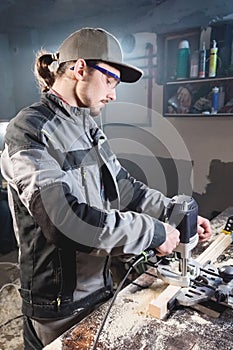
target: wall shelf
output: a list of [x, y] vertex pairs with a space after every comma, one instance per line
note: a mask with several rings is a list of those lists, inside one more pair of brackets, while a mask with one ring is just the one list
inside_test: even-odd
[[[165, 117], [175, 116], [180, 117], [186, 117], [191, 116], [196, 117], [200, 117], [233, 116], [233, 105], [230, 109], [230, 114], [228, 111], [227, 102], [231, 99], [233, 99], [233, 77], [223, 77], [217, 78], [194, 79], [174, 81], [164, 84], [164, 95], [163, 93], [164, 102], [163, 113]], [[221, 101], [219, 110], [217, 114], [211, 113], [212, 88], [216, 86], [221, 87], [224, 94], [220, 96]]]
[[178, 84], [178, 85], [190, 83], [206, 83], [204, 82], [210, 83], [216, 81], [220, 82], [223, 81], [232, 80], [233, 78], [233, 76], [229, 76], [225, 77], [221, 77], [205, 78], [187, 79], [182, 79], [178, 80], [168, 81], [166, 83], [167, 85], [171, 85]]
[[[232, 57], [230, 62], [230, 55], [227, 59], [224, 55], [227, 50], [228, 46], [233, 44], [227, 39], [225, 41], [224, 32], [219, 26], [217, 29], [212, 27], [203, 34], [202, 28], [195, 28], [191, 30], [182, 31], [177, 33], [170, 33], [164, 34], [159, 38], [158, 42], [161, 48], [161, 52], [158, 58], [158, 70], [161, 72], [158, 83], [163, 84], [163, 113], [164, 117], [210, 117], [214, 118], [219, 117], [233, 117], [233, 65], [231, 65]], [[224, 63], [224, 67], [219, 64], [217, 68], [217, 72], [216, 77], [208, 78], [208, 59], [207, 62], [206, 73], [207, 77], [203, 78], [198, 78], [176, 79], [176, 67], [177, 53], [179, 42], [183, 40], [188, 40], [190, 45], [190, 57], [193, 51], [199, 50], [202, 47], [201, 38], [205, 37], [205, 41], [210, 43], [216, 37], [219, 50], [220, 61]], [[217, 114], [212, 114], [211, 110], [212, 90], [215, 86], [219, 87], [221, 92], [219, 109]], [[207, 60], [209, 55], [209, 51], [207, 47]]]

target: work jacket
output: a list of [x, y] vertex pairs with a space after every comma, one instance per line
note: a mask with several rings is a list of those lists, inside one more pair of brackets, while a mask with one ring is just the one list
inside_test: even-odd
[[149, 188], [135, 179], [123, 168], [110, 148], [105, 135], [90, 116], [89, 109], [69, 106], [51, 92], [41, 96], [41, 101], [22, 110], [8, 125], [5, 140], [5, 148], [2, 155], [2, 172], [9, 185], [9, 200], [20, 249], [19, 253], [21, 281], [21, 294], [23, 302], [23, 313], [30, 317], [41, 317], [45, 318], [64, 317], [108, 299], [112, 292], [112, 284], [109, 269], [111, 256], [132, 256], [140, 254], [145, 248], [156, 248], [165, 241], [165, 232], [163, 224], [159, 220], [169, 199], [158, 191]]

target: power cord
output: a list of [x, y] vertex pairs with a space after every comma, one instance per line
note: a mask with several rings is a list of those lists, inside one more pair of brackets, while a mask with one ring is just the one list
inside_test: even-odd
[[0, 265], [8, 265], [16, 267], [19, 269], [19, 264], [17, 263], [10, 262], [6, 261], [2, 261], [1, 260]]
[[19, 290], [19, 285], [16, 284], [17, 279], [16, 281], [4, 284], [0, 289], [0, 293], [7, 287], [14, 287], [16, 290], [18, 294], [19, 292], [18, 288]]
[[[0, 289], [0, 295], [4, 289], [10, 287], [14, 287], [17, 292], [19, 295], [19, 285], [15, 282], [17, 282], [17, 278], [15, 281], [4, 284]], [[23, 317], [23, 314], [21, 314], [17, 316], [1, 324], [0, 323], [0, 328], [1, 328], [7, 325], [11, 322], [19, 318]], [[7, 262], [0, 262], [0, 265], [9, 265], [13, 267], [15, 267], [19, 269], [19, 264], [17, 263], [9, 262], [5, 261]]]
[[0, 325], [0, 328], [2, 328], [15, 320], [21, 318], [25, 316], [22, 314], [19, 315], [11, 319]]
[[155, 256], [155, 251], [151, 250], [147, 250], [149, 251], [143, 251], [140, 255], [136, 257], [130, 266], [124, 277], [118, 286], [116, 290], [109, 306], [106, 313], [104, 318], [98, 331], [93, 345], [92, 350], [96, 350], [97, 345], [99, 340], [100, 335], [103, 329], [106, 322], [107, 318], [114, 303], [118, 294], [125, 282], [125, 281], [132, 270], [133, 269], [139, 264], [143, 262], [147, 262], [149, 258]]

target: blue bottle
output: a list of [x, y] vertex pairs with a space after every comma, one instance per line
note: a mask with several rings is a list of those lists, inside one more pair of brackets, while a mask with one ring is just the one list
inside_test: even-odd
[[212, 100], [211, 113], [213, 114], [217, 114], [219, 107], [219, 89], [218, 87], [214, 87], [212, 90]]

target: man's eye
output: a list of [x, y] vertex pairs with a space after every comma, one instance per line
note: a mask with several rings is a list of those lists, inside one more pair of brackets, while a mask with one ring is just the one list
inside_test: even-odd
[[109, 79], [107, 79], [107, 84], [110, 86], [114, 85], [113, 84], [113, 82]]
[[119, 83], [116, 79], [108, 78], [106, 79], [108, 80], [106, 80], [108, 88], [112, 89], [116, 88], [116, 87]]

